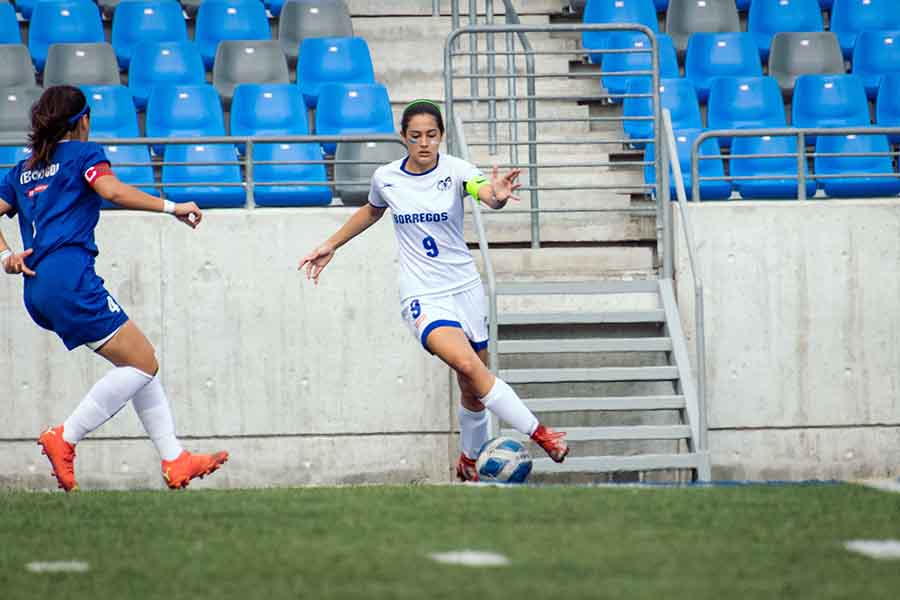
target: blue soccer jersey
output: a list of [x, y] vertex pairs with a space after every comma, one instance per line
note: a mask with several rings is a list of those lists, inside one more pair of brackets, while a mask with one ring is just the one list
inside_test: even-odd
[[108, 160], [100, 145], [90, 142], [68, 141], [59, 143], [48, 163], [36, 168], [29, 168], [26, 161], [21, 162], [0, 181], [0, 199], [13, 207], [10, 216], [18, 214], [24, 249], [34, 249], [25, 262], [37, 275], [24, 278], [24, 300], [27, 311], [37, 324], [56, 333], [70, 350], [85, 344], [97, 349], [128, 321], [128, 316], [104, 286], [104, 281], [94, 272], [94, 259], [98, 252], [93, 231], [99, 220], [101, 198], [91, 187], [98, 178], [110, 173]]
[[99, 143], [74, 141], [60, 142], [48, 163], [32, 169], [27, 166], [28, 159], [21, 162], [7, 173], [0, 184], [0, 198], [14, 208], [7, 216], [18, 214], [24, 249], [32, 248], [34, 253], [26, 259], [27, 266], [34, 270], [44, 258], [61, 247], [70, 246], [80, 247], [95, 256], [98, 252], [94, 237], [94, 229], [99, 221], [101, 198], [91, 187], [98, 173], [97, 166], [110, 163]]

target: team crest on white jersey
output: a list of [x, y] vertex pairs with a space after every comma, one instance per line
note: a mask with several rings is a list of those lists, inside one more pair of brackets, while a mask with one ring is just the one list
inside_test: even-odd
[[439, 191], [445, 191], [451, 188], [452, 182], [452, 178], [449, 176], [445, 178], [438, 181], [436, 186]]

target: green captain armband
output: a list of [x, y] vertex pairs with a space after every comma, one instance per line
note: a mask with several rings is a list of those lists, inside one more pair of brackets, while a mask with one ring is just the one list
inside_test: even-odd
[[489, 185], [488, 179], [483, 176], [478, 176], [466, 182], [466, 190], [468, 194], [472, 196], [474, 200], [480, 202], [480, 199], [478, 195], [480, 189], [485, 185]]

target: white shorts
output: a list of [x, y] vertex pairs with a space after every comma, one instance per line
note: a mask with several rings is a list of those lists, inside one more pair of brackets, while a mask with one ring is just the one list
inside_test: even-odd
[[488, 344], [488, 322], [485, 293], [481, 282], [466, 290], [442, 296], [430, 296], [408, 299], [402, 306], [401, 315], [404, 321], [426, 350], [428, 350], [426, 343], [428, 335], [436, 328], [445, 326], [461, 328], [476, 352], [486, 348]]

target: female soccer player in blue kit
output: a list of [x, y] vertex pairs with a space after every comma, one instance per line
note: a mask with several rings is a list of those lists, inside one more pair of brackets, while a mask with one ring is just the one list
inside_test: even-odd
[[332, 237], [301, 260], [300, 268], [306, 268], [306, 276], [316, 282], [337, 249], [378, 221], [390, 207], [399, 248], [401, 309], [403, 318], [422, 345], [456, 371], [462, 394], [459, 412], [461, 453], [457, 463], [457, 477], [465, 482], [478, 479], [474, 460], [489, 434], [485, 407], [519, 431], [531, 437], [554, 460], [561, 463], [569, 452], [563, 435], [542, 425], [509, 385], [493, 375], [486, 367], [488, 336], [484, 289], [463, 235], [464, 199], [467, 195], [495, 209], [503, 208], [519, 186], [517, 169], [501, 177], [495, 168], [489, 182], [473, 164], [438, 152], [444, 131], [443, 117], [436, 103], [420, 99], [407, 106], [401, 118], [401, 133], [407, 144], [408, 157], [380, 167], [372, 177], [368, 204], [360, 208]]
[[90, 110], [83, 92], [72, 86], [55, 86], [46, 89], [31, 110], [30, 157], [20, 162], [0, 181], [0, 215], [18, 216], [25, 251], [14, 253], [0, 234], [0, 259], [6, 273], [24, 275], [24, 300], [27, 311], [37, 324], [58, 334], [69, 351], [84, 344], [116, 367], [96, 383], [65, 422], [42, 433], [38, 441], [48, 458], [59, 484], [66, 492], [78, 489], [74, 472], [75, 444], [112, 417], [131, 399], [142, 423], [161, 456], [163, 476], [171, 489], [185, 487], [192, 478], [212, 473], [228, 459], [228, 453], [193, 454], [183, 450], [176, 437], [172, 414], [158, 375], [159, 368], [152, 345], [105, 288], [93, 268], [98, 249], [93, 238], [103, 198], [127, 209], [169, 213], [193, 228], [199, 224], [203, 215], [195, 203], [175, 204], [147, 194], [116, 179], [101, 145], [87, 141], [90, 127]]

